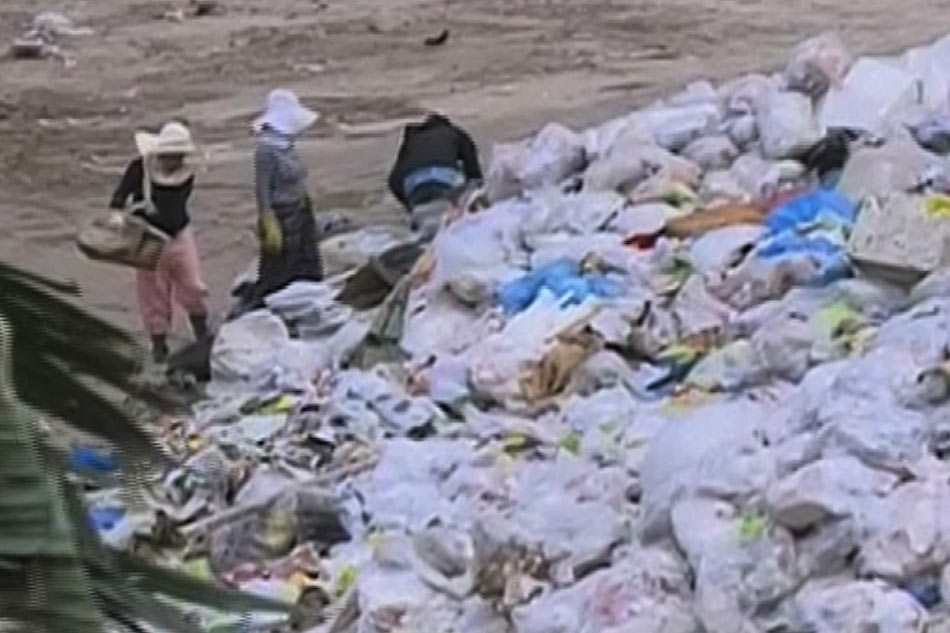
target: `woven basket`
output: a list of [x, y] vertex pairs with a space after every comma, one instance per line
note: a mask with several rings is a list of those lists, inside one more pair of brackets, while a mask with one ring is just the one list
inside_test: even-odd
[[108, 262], [144, 270], [155, 270], [162, 252], [169, 239], [167, 235], [139, 217], [127, 214], [122, 216], [120, 223], [104, 217], [94, 219], [81, 230], [77, 238], [77, 246], [84, 255], [93, 260]]

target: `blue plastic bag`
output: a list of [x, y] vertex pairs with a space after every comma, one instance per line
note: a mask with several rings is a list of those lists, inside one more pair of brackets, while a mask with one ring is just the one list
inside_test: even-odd
[[570, 260], [562, 259], [548, 264], [502, 286], [497, 293], [498, 301], [508, 314], [520, 312], [532, 304], [543, 289], [550, 290], [560, 301], [562, 306], [577, 304], [590, 296], [610, 297], [619, 295], [621, 291], [618, 285], [601, 275], [582, 275], [578, 264]]
[[787, 232], [779, 235], [774, 238], [763, 243], [756, 252], [756, 256], [766, 259], [775, 259], [805, 255], [818, 262], [818, 272], [809, 281], [810, 285], [819, 286], [824, 286], [851, 275], [851, 266], [843, 243], [823, 235], [811, 236], [802, 236]]
[[773, 259], [805, 255], [818, 262], [819, 271], [808, 282], [812, 285], [823, 286], [851, 275], [851, 269], [846, 250], [847, 236], [856, 218], [857, 206], [848, 198], [832, 190], [821, 188], [790, 200], [773, 210], [765, 219], [766, 239], [755, 249], [756, 256], [765, 259]]
[[113, 529], [118, 522], [124, 517], [125, 513], [124, 509], [116, 507], [103, 507], [101, 508], [91, 508], [88, 513], [92, 524], [95, 529], [100, 532], [107, 532]]
[[71, 451], [69, 455], [69, 465], [72, 470], [79, 472], [93, 472], [104, 475], [112, 473], [116, 471], [118, 467], [115, 459], [112, 454], [102, 452], [88, 446], [78, 446]]
[[766, 235], [773, 236], [788, 231], [797, 231], [808, 225], [824, 220], [837, 225], [852, 226], [855, 220], [857, 212], [857, 205], [849, 199], [834, 190], [821, 188], [791, 199], [771, 211], [765, 219]]

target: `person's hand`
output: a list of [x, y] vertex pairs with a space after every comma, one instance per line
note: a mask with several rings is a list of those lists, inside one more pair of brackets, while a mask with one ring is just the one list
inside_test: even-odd
[[120, 229], [124, 226], [125, 222], [125, 215], [120, 211], [111, 211], [108, 217], [107, 222], [107, 226], [113, 229]]
[[259, 221], [259, 236], [262, 250], [264, 253], [273, 255], [281, 253], [283, 249], [283, 237], [280, 225], [276, 215], [273, 211], [268, 211], [262, 215]]

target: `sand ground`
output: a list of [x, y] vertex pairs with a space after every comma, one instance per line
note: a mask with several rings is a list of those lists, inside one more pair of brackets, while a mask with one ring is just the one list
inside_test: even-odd
[[[486, 158], [492, 142], [525, 135], [551, 119], [579, 127], [631, 109], [680, 84], [699, 77], [723, 78], [745, 70], [778, 68], [797, 41], [827, 29], [838, 29], [856, 51], [892, 51], [942, 35], [945, 3], [938, 0], [862, 0], [850, 3], [824, 0], [221, 0], [222, 14], [173, 22], [162, 17], [166, 11], [187, 6], [187, 0], [149, 1], [121, 0], [48, 1], [4, 0], [0, 5], [0, 46], [23, 30], [37, 11], [59, 11], [95, 33], [62, 42], [77, 62], [0, 60], [0, 259], [82, 284], [84, 305], [119, 325], [138, 330], [130, 271], [85, 261], [72, 246], [77, 225], [102, 208], [132, 151], [132, 131], [140, 126], [156, 126], [172, 114], [188, 116], [210, 157], [200, 179], [192, 210], [215, 312], [225, 308], [230, 281], [249, 263], [255, 249], [249, 123], [270, 87], [295, 88], [324, 117], [301, 146], [311, 170], [311, 185], [319, 210], [345, 212], [361, 223], [402, 219], [384, 190], [384, 177], [397, 143], [399, 122], [433, 106], [444, 110], [472, 130]], [[438, 49], [423, 46], [424, 39], [449, 28], [449, 41]]]

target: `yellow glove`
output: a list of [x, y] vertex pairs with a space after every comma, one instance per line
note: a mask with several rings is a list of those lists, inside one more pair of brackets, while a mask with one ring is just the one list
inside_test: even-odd
[[259, 221], [259, 236], [263, 252], [269, 254], [278, 254], [282, 252], [283, 248], [283, 238], [279, 221], [273, 211], [268, 211], [262, 215]]

